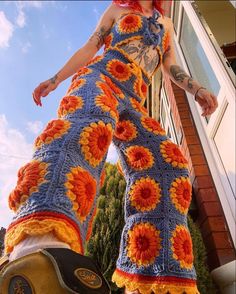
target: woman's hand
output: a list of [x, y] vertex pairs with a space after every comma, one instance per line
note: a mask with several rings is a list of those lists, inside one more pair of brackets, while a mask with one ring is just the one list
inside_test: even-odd
[[199, 104], [201, 107], [203, 111], [201, 115], [203, 116], [207, 116], [211, 114], [215, 111], [218, 106], [217, 98], [214, 94], [210, 92], [206, 89], [202, 89], [202, 87], [198, 92], [196, 96], [196, 100]]
[[43, 82], [38, 85], [34, 90], [32, 94], [33, 96], [34, 102], [35, 102], [37, 106], [42, 106], [41, 99], [41, 97], [45, 97], [46, 96], [52, 91], [56, 89], [59, 84], [58, 76], [56, 74], [54, 77]]

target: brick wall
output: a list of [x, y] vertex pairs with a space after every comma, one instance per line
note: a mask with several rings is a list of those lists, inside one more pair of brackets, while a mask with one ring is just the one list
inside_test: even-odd
[[180, 88], [176, 85], [168, 78], [164, 76], [164, 83], [168, 98], [170, 103], [175, 125], [177, 129], [182, 128], [183, 132], [183, 137], [181, 145], [181, 149], [188, 160], [191, 180], [194, 194], [196, 199], [198, 214], [196, 221], [200, 228], [207, 251], [208, 263], [210, 270], [212, 270], [235, 259], [236, 258], [234, 248], [221, 205], [208, 165], [191, 113], [185, 91]]

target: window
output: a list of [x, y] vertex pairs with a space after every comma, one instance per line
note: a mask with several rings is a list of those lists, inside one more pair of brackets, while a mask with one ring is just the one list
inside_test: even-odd
[[180, 6], [180, 1], [175, 1], [174, 4], [174, 20], [173, 20], [175, 31], [177, 31], [178, 23], [179, 10]]
[[217, 96], [220, 88], [220, 85], [212, 68], [205, 53], [191, 24], [185, 12], [184, 11], [183, 18], [180, 40], [180, 44], [190, 71], [193, 78], [197, 80], [200, 84], [204, 86], [211, 91]]

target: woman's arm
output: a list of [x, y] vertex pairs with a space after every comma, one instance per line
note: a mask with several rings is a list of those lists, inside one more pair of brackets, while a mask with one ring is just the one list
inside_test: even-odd
[[94, 56], [104, 43], [105, 37], [109, 34], [114, 18], [114, 8], [115, 10], [114, 4], [110, 4], [101, 17], [97, 25], [95, 30], [86, 43], [79, 49], [75, 53], [67, 62], [53, 77], [42, 83], [34, 90], [33, 95], [34, 100], [36, 104], [41, 106], [41, 96], [44, 97], [46, 96], [53, 90], [63, 81], [78, 71], [82, 67], [88, 63]]
[[202, 115], [205, 116], [209, 115], [215, 111], [218, 105], [216, 96], [212, 93], [207, 90], [202, 88], [198, 91], [199, 88], [203, 86], [198, 83], [198, 82], [191, 77], [177, 64], [176, 59], [174, 45], [174, 29], [173, 24], [170, 18], [167, 18], [166, 28], [169, 34], [169, 43], [167, 49], [163, 55], [163, 59], [161, 67], [163, 72], [165, 72], [173, 82], [181, 88], [185, 90], [194, 95], [197, 91], [196, 101], [201, 105], [203, 111]]

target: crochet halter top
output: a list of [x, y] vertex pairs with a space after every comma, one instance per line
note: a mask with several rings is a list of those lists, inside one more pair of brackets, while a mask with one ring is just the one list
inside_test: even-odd
[[109, 34], [105, 40], [105, 52], [110, 49], [117, 49], [128, 57], [137, 64], [151, 77], [161, 63], [163, 54], [166, 48], [167, 34], [162, 23], [157, 22], [160, 16], [160, 12], [154, 8], [152, 17], [147, 17], [136, 12], [123, 12], [117, 21], [113, 25]]

